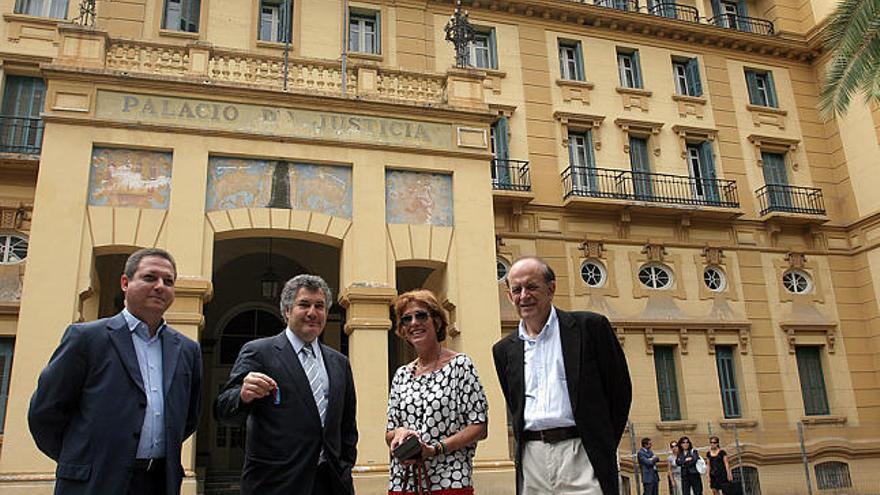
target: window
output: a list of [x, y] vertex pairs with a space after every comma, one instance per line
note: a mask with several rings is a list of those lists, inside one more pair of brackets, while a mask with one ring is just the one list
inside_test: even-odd
[[745, 73], [749, 96], [750, 104], [768, 107], [777, 107], [778, 105], [772, 74], [770, 71], [759, 71], [746, 69]]
[[677, 385], [677, 377], [673, 346], [654, 346], [654, 356], [656, 376], [659, 398], [660, 413], [662, 421], [667, 421], [680, 420], [681, 418]]
[[780, 153], [762, 152], [762, 170], [767, 188], [767, 195], [769, 206], [778, 209], [792, 208], [792, 197], [787, 174], [785, 155]]
[[496, 262], [497, 282], [503, 282], [506, 278], [510, 267], [508, 262], [504, 259], [500, 257], [496, 258]]
[[498, 69], [496, 46], [495, 30], [490, 28], [486, 30], [477, 30], [474, 39], [470, 44], [469, 62], [471, 66], [479, 68], [490, 69]]
[[9, 386], [11, 367], [13, 356], [13, 339], [9, 338], [0, 338], [0, 433], [3, 433], [4, 429], [5, 416], [9, 393]]
[[375, 11], [351, 10], [349, 17], [349, 51], [356, 52], [374, 54], [381, 54], [379, 31], [380, 24], [379, 19], [379, 12]]
[[584, 81], [585, 79], [583, 64], [583, 57], [582, 46], [580, 42], [572, 42], [560, 40], [558, 49], [559, 53], [560, 75], [561, 79]]
[[659, 290], [671, 288], [673, 281], [671, 271], [665, 266], [657, 264], [649, 264], [642, 267], [638, 273], [638, 277], [641, 283], [648, 288]]
[[817, 346], [796, 346], [796, 357], [804, 405], [805, 414], [809, 416], [814, 415], [828, 415], [829, 411], [821, 359], [821, 348]]
[[15, 9], [16, 13], [42, 17], [46, 17], [60, 19], [66, 19], [68, 8], [68, 0], [16, 0]]
[[45, 91], [45, 84], [42, 79], [30, 77], [10, 76], [6, 78], [3, 95], [2, 108], [0, 108], [0, 151], [16, 153], [40, 153], [43, 131], [43, 122], [40, 116], [43, 106]]
[[651, 172], [647, 138], [629, 135], [629, 151], [633, 180], [633, 191], [636, 199], [649, 200], [653, 197], [652, 191]]
[[807, 273], [800, 270], [787, 270], [782, 277], [782, 282], [785, 289], [789, 292], [795, 294], [804, 294], [809, 293], [812, 289], [812, 283], [811, 278]]
[[723, 410], [725, 418], [737, 418], [741, 417], [740, 403], [736, 380], [736, 375], [733, 346], [716, 346], [716, 362], [722, 401]]
[[673, 60], [673, 71], [675, 79], [676, 93], [680, 95], [693, 96], [702, 96], [702, 86], [699, 71], [698, 59], [694, 58], [683, 60]]
[[848, 488], [853, 487], [848, 464], [843, 462], [835, 461], [829, 461], [816, 464], [814, 468], [818, 490], [826, 490]]
[[587, 286], [595, 288], [599, 288], [604, 286], [607, 278], [605, 268], [601, 262], [594, 260], [588, 260], [582, 263], [580, 272], [582, 279]]
[[292, 0], [261, 0], [260, 4], [259, 35], [258, 39], [262, 41], [279, 42], [288, 42], [292, 39], [291, 32], [291, 24], [292, 13], [291, 11], [293, 4]]
[[0, 234], [0, 264], [8, 264], [17, 263], [24, 260], [27, 256], [28, 244], [28, 240], [21, 236], [13, 234]]
[[164, 20], [163, 25], [164, 29], [195, 33], [199, 32], [200, 0], [165, 0]]
[[692, 191], [694, 198], [710, 204], [718, 203], [720, 199], [718, 186], [714, 163], [714, 158], [710, 141], [705, 141], [698, 144], [692, 143], [688, 143], [686, 147], [689, 172], [692, 180]]
[[761, 495], [760, 483], [759, 480], [758, 469], [751, 466], [744, 466], [732, 468], [734, 483], [745, 485], [744, 495]]
[[502, 115], [498, 120], [494, 122], [490, 129], [490, 141], [491, 151], [494, 158], [492, 162], [492, 177], [493, 185], [498, 186], [507, 186], [511, 185], [511, 169], [512, 165], [509, 158], [509, 126], [508, 117]]
[[722, 27], [748, 32], [752, 30], [749, 23], [747, 6], [745, 0], [739, 0], [735, 1], [727, 0], [720, 1], [716, 0], [712, 0], [712, 4], [715, 15], [715, 24]]
[[593, 144], [591, 131], [583, 132], [570, 132], [568, 136], [569, 150], [569, 156], [571, 168], [572, 185], [575, 191], [597, 191], [597, 174], [593, 152]]
[[714, 266], [710, 266], [705, 268], [703, 276], [703, 280], [706, 287], [713, 292], [723, 292], [726, 288], [726, 277], [723, 271], [718, 267]]
[[619, 49], [617, 53], [618, 66], [621, 86], [627, 88], [642, 88], [643, 86], [640, 71], [639, 54], [638, 50], [621, 50]]

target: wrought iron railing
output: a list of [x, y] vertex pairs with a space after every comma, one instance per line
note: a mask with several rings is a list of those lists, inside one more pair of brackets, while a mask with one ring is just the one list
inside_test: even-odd
[[739, 31], [748, 32], [765, 35], [773, 35], [775, 31], [773, 23], [767, 20], [734, 14], [724, 13], [708, 19], [709, 23], [720, 27], [738, 30]]
[[0, 115], [0, 152], [39, 154], [41, 150], [44, 123], [40, 117], [33, 117], [4, 116]]
[[562, 174], [565, 198], [573, 196], [616, 199], [651, 202], [667, 204], [739, 208], [736, 181], [721, 179], [698, 179], [686, 176], [656, 173], [637, 172], [629, 170], [610, 169], [576, 166], [570, 166]]
[[771, 212], [784, 212], [814, 215], [824, 215], [825, 211], [823, 194], [821, 189], [815, 188], [773, 184], [768, 184], [756, 191], [760, 209], [760, 215], [763, 216]]
[[640, 8], [637, 0], [594, 0], [593, 4], [603, 7], [626, 11], [638, 12]]
[[650, 14], [663, 17], [691, 22], [699, 22], [699, 13], [698, 9], [692, 6], [679, 4], [672, 2], [659, 2], [652, 5], [649, 9]]
[[491, 168], [493, 189], [499, 190], [518, 191], [530, 191], [531, 187], [529, 171], [529, 162], [521, 160], [501, 159], [492, 159], [491, 164]]

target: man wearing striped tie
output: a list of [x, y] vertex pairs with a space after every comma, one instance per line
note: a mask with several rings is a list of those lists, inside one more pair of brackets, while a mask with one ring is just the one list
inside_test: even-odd
[[214, 404], [215, 418], [230, 425], [247, 424], [246, 451], [241, 484], [241, 495], [303, 494], [320, 495], [350, 495], [354, 493], [351, 472], [356, 459], [357, 431], [355, 417], [355, 392], [350, 364], [345, 356], [319, 342], [332, 300], [331, 291], [324, 280], [315, 275], [299, 275], [286, 282], [281, 295], [281, 311], [288, 323], [287, 328], [276, 336], [254, 340], [243, 346], [230, 374], [230, 378]]

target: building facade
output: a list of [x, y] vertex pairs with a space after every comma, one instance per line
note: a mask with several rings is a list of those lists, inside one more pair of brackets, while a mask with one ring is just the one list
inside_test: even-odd
[[[656, 445], [687, 434], [702, 448], [711, 434], [721, 436], [749, 493], [880, 493], [870, 467], [880, 459], [880, 197], [875, 192], [880, 152], [880, 108], [856, 102], [842, 119], [822, 120], [815, 107], [824, 64], [821, 36], [834, 2], [776, 0], [698, 0], [666, 1], [470, 0], [463, 2], [475, 29], [466, 67], [458, 68], [445, 30], [455, 3], [439, 0], [98, 0], [94, 25], [73, 0], [0, 0], [0, 426], [0, 488], [5, 493], [51, 493], [54, 464], [35, 449], [26, 425], [27, 406], [38, 376], [68, 323], [112, 315], [122, 307], [118, 279], [126, 255], [139, 247], [163, 246], [178, 258], [179, 282], [168, 322], [203, 345], [206, 406], [212, 402], [244, 341], [281, 331], [277, 285], [296, 273], [320, 273], [336, 292], [324, 341], [350, 356], [358, 392], [359, 457], [356, 478], [358, 493], [383, 493], [387, 482], [388, 452], [383, 440], [389, 376], [413, 354], [391, 331], [389, 306], [399, 292], [422, 286], [437, 291], [452, 317], [449, 347], [472, 356], [489, 395], [490, 435], [478, 448], [475, 478], [478, 493], [508, 494], [514, 491], [510, 433], [491, 358], [491, 345], [518, 323], [505, 294], [504, 275], [516, 257], [534, 253], [550, 261], [558, 277], [557, 303], [562, 309], [599, 311], [609, 316], [628, 357], [635, 389], [631, 423], [619, 449], [624, 494], [638, 490], [631, 455], [639, 437], [653, 437]], [[243, 430], [216, 425], [207, 406], [199, 430], [185, 448], [185, 493], [223, 493], [242, 464]]]

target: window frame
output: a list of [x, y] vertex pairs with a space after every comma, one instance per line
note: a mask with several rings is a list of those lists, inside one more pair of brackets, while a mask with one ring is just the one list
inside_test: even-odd
[[[507, 260], [500, 256], [496, 256], [496, 278], [498, 283], [504, 282], [509, 274], [510, 264]], [[499, 276], [502, 271], [503, 266], [503, 275]]]
[[[709, 291], [717, 293], [724, 292], [727, 288], [727, 276], [723, 269], [716, 265], [711, 265], [704, 268], [703, 275], [703, 281], [704, 285]], [[707, 278], [710, 271], [716, 273], [718, 276], [718, 286], [713, 288], [710, 284], [709, 278]]]
[[598, 176], [596, 170], [596, 162], [593, 147], [593, 138], [591, 129], [586, 129], [582, 130], [569, 130], [568, 136], [569, 165], [571, 166], [571, 175], [574, 187], [591, 191], [596, 191], [598, 188]]
[[[606, 286], [608, 281], [608, 276], [606, 267], [599, 260], [593, 259], [587, 259], [581, 263], [580, 272], [581, 280], [587, 287], [594, 288], [602, 288]], [[598, 282], [592, 283], [589, 282], [585, 274], [585, 270], [589, 264], [597, 268], [598, 272]]]
[[[560, 78], [564, 80], [585, 81], [584, 65], [582, 44], [580, 41], [564, 40], [560, 39], [558, 42], [558, 55], [560, 67]], [[566, 54], [571, 56], [564, 56]]]
[[658, 393], [658, 403], [661, 421], [678, 421], [682, 419], [679, 387], [678, 386], [678, 372], [675, 357], [675, 346], [669, 345], [653, 345], [655, 376]]
[[[284, 12], [284, 7], [288, 2], [285, 0], [260, 0], [258, 10], [257, 40], [261, 42], [274, 43], [280, 43], [291, 42], [293, 35], [292, 26], [294, 1], [290, 0], [290, 7], [288, 12]], [[272, 21], [273, 25], [269, 28], [271, 36], [268, 39], [263, 36], [264, 26], [264, 9], [269, 8], [275, 10], [275, 17]]]
[[43, 0], [40, 11], [36, 12], [32, 11], [37, 9], [33, 7], [32, 0], [16, 0], [14, 10], [15, 14], [20, 14], [53, 19], [66, 20], [68, 15], [69, 5], [69, 0]]
[[702, 97], [703, 93], [702, 84], [699, 71], [699, 62], [697, 58], [682, 58], [674, 57], [672, 61], [673, 75], [677, 95], [696, 97]]
[[[795, 269], [785, 270], [781, 278], [781, 281], [785, 290], [791, 294], [800, 295], [810, 294], [814, 288], [814, 284], [811, 275], [803, 270]], [[790, 288], [794, 282], [796, 288], [802, 285], [793, 280], [795, 276], [800, 277], [805, 283], [804, 288], [800, 290], [793, 290]], [[792, 279], [792, 283], [788, 281], [787, 278]]]
[[[646, 263], [640, 267], [637, 273], [637, 277], [642, 286], [648, 289], [660, 291], [661, 290], [671, 290], [674, 285], [674, 274], [670, 268], [660, 263]], [[661, 286], [657, 287], [653, 287], [642, 279], [642, 272], [645, 270], [651, 270], [655, 272], [653, 276], [649, 280], [659, 281], [656, 275], [657, 270], [666, 274], [668, 278], [667, 282]]]
[[734, 346], [715, 346], [716, 362], [716, 367], [721, 395], [723, 415], [725, 419], [734, 419], [742, 417], [742, 406], [737, 382], [736, 363]]
[[[27, 236], [16, 232], [6, 232], [0, 231], [0, 266], [7, 265], [15, 265], [26, 261], [28, 255], [29, 239]], [[9, 259], [14, 248], [11, 244], [13, 238], [17, 238], [24, 243], [24, 248], [25, 252], [24, 256], [14, 260]]]
[[[853, 487], [851, 475], [848, 463], [835, 460], [818, 463], [814, 467], [814, 473], [816, 477], [816, 482], [818, 490], [833, 490], [844, 489]], [[836, 469], [840, 471], [831, 472]]]
[[[162, 29], [172, 31], [191, 33], [200, 33], [201, 4], [201, 0], [164, 0], [162, 14]], [[178, 4], [178, 9], [172, 9], [171, 4]], [[171, 14], [173, 10], [177, 11], [176, 17]], [[173, 21], [177, 21], [174, 26], [169, 26]], [[185, 27], [181, 27], [182, 22], [186, 24]], [[183, 12], [187, 12], [186, 17]]]
[[[494, 27], [488, 28], [476, 28], [474, 41], [468, 44], [469, 54], [469, 65], [476, 68], [485, 69], [498, 70], [497, 45], [496, 47], [497, 40]], [[484, 49], [486, 53], [486, 65], [477, 64], [478, 57], [476, 52], [480, 49]], [[485, 38], [486, 47], [478, 47], [476, 43], [478, 38]]]
[[822, 356], [823, 346], [795, 345], [795, 355], [805, 416], [825, 416], [830, 415], [830, 408], [825, 380], [824, 364]]
[[[632, 89], [643, 89], [644, 85], [642, 79], [641, 71], [640, 67], [639, 50], [635, 49], [619, 49], [617, 51], [617, 61], [620, 83], [621, 87]], [[629, 65], [627, 68], [627, 62]]]
[[[382, 51], [381, 44], [381, 16], [379, 10], [370, 10], [353, 7], [349, 9], [348, 18], [348, 52], [364, 54], [381, 55]], [[368, 36], [373, 36], [373, 45], [371, 50], [366, 50], [364, 45], [366, 45]], [[366, 29], [368, 23], [372, 23], [373, 33], [368, 33]], [[353, 29], [353, 22], [357, 24], [358, 29], [356, 37]]]
[[772, 71], [746, 68], [744, 70], [749, 99], [750, 104], [760, 106], [771, 108], [777, 108], [779, 107]]

